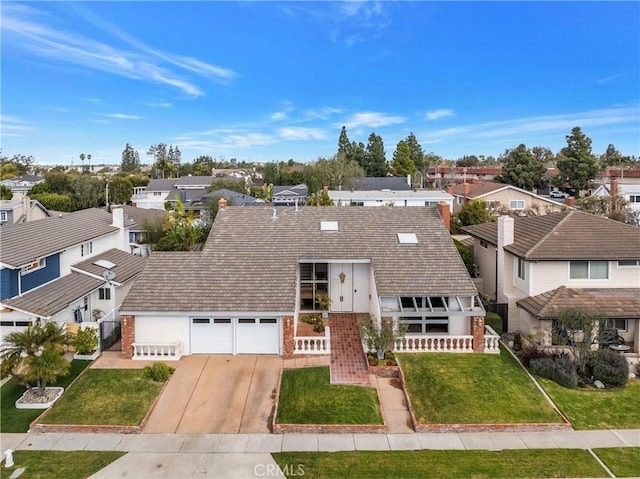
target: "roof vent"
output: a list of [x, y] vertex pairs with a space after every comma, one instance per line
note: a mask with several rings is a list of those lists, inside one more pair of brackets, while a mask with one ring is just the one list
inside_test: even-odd
[[116, 266], [116, 264], [104, 259], [101, 259], [96, 261], [92, 264], [108, 269], [111, 269]]
[[418, 244], [418, 240], [416, 234], [414, 233], [397, 233], [398, 240], [399, 244]]
[[320, 230], [323, 231], [339, 231], [338, 225], [338, 221], [321, 221], [320, 224]]

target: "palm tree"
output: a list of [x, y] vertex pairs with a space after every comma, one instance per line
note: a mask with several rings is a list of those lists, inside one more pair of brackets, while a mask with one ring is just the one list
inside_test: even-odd
[[10, 374], [15, 382], [31, 389], [31, 384], [36, 383], [36, 395], [44, 395], [47, 383], [54, 382], [58, 377], [68, 375], [70, 368], [70, 364], [64, 357], [64, 347], [69, 341], [69, 337], [62, 327], [51, 321], [43, 325], [35, 324], [30, 325], [26, 330], [9, 333], [4, 340], [5, 344], [0, 355], [2, 362], [2, 372]]

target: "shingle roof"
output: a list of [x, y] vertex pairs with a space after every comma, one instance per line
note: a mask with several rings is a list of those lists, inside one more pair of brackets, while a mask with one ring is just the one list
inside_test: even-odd
[[80, 273], [73, 273], [73, 272], [43, 286], [30, 291], [18, 297], [3, 301], [4, 306], [27, 312], [43, 318], [48, 318], [65, 309], [73, 302], [83, 297], [104, 284], [104, 280], [99, 280]]
[[[298, 262], [302, 260], [371, 260], [378, 296], [473, 295], [477, 292], [436, 209], [425, 207], [384, 208], [342, 207], [277, 208], [274, 218], [272, 208], [251, 208], [229, 207], [218, 214], [204, 249], [201, 253], [152, 253], [122, 306], [121, 311], [294, 311], [297, 290]], [[397, 233], [415, 233], [419, 242], [416, 246], [398, 244]], [[339, 231], [320, 231], [320, 221], [338, 221]]]
[[208, 187], [213, 182], [214, 178], [213, 176], [183, 176], [174, 180], [174, 186], [178, 187], [185, 186], [201, 186], [204, 188]]
[[164, 219], [165, 211], [151, 208], [140, 208], [128, 205], [123, 205], [123, 210], [126, 222], [128, 220], [136, 224], [131, 229], [131, 231], [137, 231], [144, 230], [146, 223], [150, 221], [151, 223], [162, 222]]
[[146, 192], [155, 191], [168, 191], [172, 188], [176, 181], [176, 179], [151, 179], [146, 188]]
[[553, 290], [517, 301], [518, 307], [523, 308], [538, 319], [552, 319], [557, 318], [560, 311], [565, 308], [580, 308], [603, 314], [606, 318], [640, 318], [640, 288], [568, 288], [562, 286]]
[[[506, 251], [528, 260], [601, 260], [640, 259], [640, 229], [630, 225], [580, 211], [568, 211], [528, 217], [515, 217], [514, 222], [514, 243], [505, 247]], [[497, 244], [497, 223], [492, 223], [463, 227], [463, 231], [493, 244]]]
[[245, 206], [247, 205], [254, 206], [262, 205], [266, 204], [264, 200], [240, 193], [232, 190], [226, 189], [218, 189], [202, 196], [203, 201], [207, 200], [214, 197], [222, 197], [226, 199], [234, 206]]
[[100, 260], [106, 260], [116, 265], [109, 269], [114, 272], [116, 275], [113, 281], [120, 284], [124, 283], [133, 277], [141, 271], [145, 263], [145, 259], [139, 257], [135, 255], [116, 249], [112, 249], [83, 261], [72, 266], [74, 268], [102, 278], [104, 271], [108, 269], [94, 264]]
[[411, 188], [406, 177], [365, 177], [352, 180], [352, 186], [354, 190], [368, 191], [375, 190], [381, 190], [385, 189], [392, 190], [410, 190]]
[[452, 187], [453, 192], [452, 194], [459, 196], [465, 196], [469, 198], [477, 198], [504, 189], [510, 188], [511, 186], [507, 184], [487, 181], [483, 182], [475, 183], [467, 183], [469, 190], [469, 194], [464, 195], [465, 184], [457, 184]]
[[17, 268], [70, 247], [116, 231], [117, 227], [112, 225], [112, 215], [105, 211], [95, 208], [82, 210], [74, 213], [63, 213], [61, 217], [52, 217], [14, 225], [3, 225], [0, 230], [0, 241], [2, 247], [0, 253], [0, 263], [12, 268]]

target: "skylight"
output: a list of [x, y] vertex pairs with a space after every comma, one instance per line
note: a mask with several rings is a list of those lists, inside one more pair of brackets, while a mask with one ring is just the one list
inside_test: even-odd
[[101, 259], [99, 260], [94, 262], [93, 264], [107, 269], [111, 269], [117, 265], [105, 259]]
[[337, 231], [339, 230], [337, 221], [321, 221], [320, 224], [320, 230], [323, 231]]
[[418, 244], [418, 240], [416, 234], [414, 233], [397, 233], [398, 240], [399, 244]]

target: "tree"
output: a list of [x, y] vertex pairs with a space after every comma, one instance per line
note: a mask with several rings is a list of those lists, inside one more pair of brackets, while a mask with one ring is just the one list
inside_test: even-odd
[[537, 160], [533, 154], [524, 144], [520, 144], [517, 148], [506, 150], [504, 156], [506, 161], [502, 168], [502, 173], [497, 179], [497, 181], [512, 185], [529, 191], [534, 189], [543, 185], [543, 177], [546, 171], [544, 164]]
[[120, 169], [124, 172], [134, 172], [140, 170], [140, 164], [139, 153], [128, 143], [127, 143], [122, 153], [122, 159]]
[[400, 324], [396, 328], [392, 318], [383, 318], [380, 325], [375, 317], [371, 315], [367, 315], [360, 320], [359, 324], [363, 339], [369, 350], [376, 351], [378, 360], [383, 360], [385, 351], [393, 349], [393, 343], [399, 339], [403, 339], [408, 329], [408, 324], [404, 323]]
[[74, 211], [90, 208], [94, 208], [105, 203], [105, 192], [104, 181], [99, 178], [88, 175], [80, 175], [72, 179], [70, 183], [72, 207]]
[[147, 155], [152, 157], [154, 162], [153, 166], [155, 170], [155, 176], [164, 179], [167, 172], [171, 170], [172, 165], [170, 163], [167, 152], [167, 145], [163, 143], [160, 143], [155, 145], [151, 145], [148, 151], [147, 150]]
[[405, 140], [405, 142], [409, 148], [411, 153], [410, 155], [411, 159], [415, 165], [417, 170], [424, 176], [426, 172], [425, 170], [424, 153], [422, 147], [416, 138], [412, 131]]
[[203, 245], [206, 240], [206, 235], [204, 229], [197, 226], [185, 224], [180, 224], [167, 231], [165, 235], [158, 241], [154, 248], [157, 251], [188, 251], [201, 250]]
[[365, 169], [365, 146], [362, 142], [358, 143], [354, 141], [351, 146], [351, 160], [358, 164], [361, 168]]
[[490, 222], [491, 218], [485, 202], [486, 201], [477, 199], [462, 207], [460, 211], [453, 216], [451, 224], [452, 234], [457, 234], [460, 227]]
[[34, 157], [30, 155], [28, 156], [21, 154], [15, 154], [10, 158], [3, 155], [0, 148], [0, 176], [5, 180], [5, 167], [12, 164], [12, 168], [15, 168], [12, 173], [16, 176], [24, 175], [32, 173], [35, 173], [35, 161]]
[[624, 156], [617, 150], [613, 144], [609, 144], [605, 153], [599, 157], [599, 161], [602, 169], [606, 169], [608, 167], [621, 167], [632, 162], [628, 156]]
[[568, 182], [572, 187], [577, 189], [577, 196], [579, 196], [579, 192], [588, 188], [590, 182], [597, 174], [599, 170], [598, 159], [591, 153], [591, 139], [584, 134], [579, 127], [574, 127], [572, 131], [571, 135], [566, 136], [567, 146], [561, 149], [559, 158], [557, 162], [557, 166], [560, 172], [561, 179]]
[[372, 132], [369, 136], [365, 152], [365, 167], [366, 175], [372, 177], [383, 177], [387, 175], [387, 164], [383, 141], [381, 137]]
[[337, 154], [343, 154], [346, 158], [350, 159], [351, 153], [351, 143], [348, 138], [346, 130], [346, 126], [343, 125], [341, 131], [338, 142], [338, 149]]
[[314, 173], [318, 181], [322, 185], [327, 184], [330, 189], [347, 189], [351, 188], [353, 180], [364, 177], [366, 172], [355, 162], [348, 159], [344, 154], [340, 153], [329, 159], [319, 158], [314, 166]]
[[458, 159], [456, 163], [456, 166], [461, 167], [473, 167], [478, 166], [479, 160], [477, 156], [475, 155], [464, 155], [464, 156]]
[[333, 206], [334, 202], [327, 193], [323, 191], [322, 193], [312, 193], [309, 198], [308, 203], [309, 206]]
[[130, 201], [133, 194], [133, 185], [128, 177], [114, 176], [110, 181], [108, 186], [109, 190], [109, 203], [118, 204], [125, 204]]
[[[81, 161], [81, 169], [82, 169], [81, 173], [84, 174], [89, 174], [90, 172], [90, 166], [91, 154], [86, 155], [82, 153], [78, 156]], [[87, 162], [87, 166], [84, 162], [86, 158]]]
[[416, 171], [416, 167], [415, 164], [411, 158], [411, 150], [405, 141], [401, 140], [397, 145], [396, 150], [393, 155], [391, 167], [394, 176], [399, 177], [410, 175], [414, 175]]
[[3, 341], [5, 345], [1, 353], [2, 363], [2, 372], [11, 374], [15, 382], [32, 389], [31, 384], [36, 383], [36, 394], [40, 396], [44, 395], [47, 383], [54, 382], [58, 377], [67, 375], [70, 369], [70, 364], [64, 357], [64, 345], [68, 344], [70, 338], [64, 331], [62, 327], [53, 322], [48, 322], [43, 325], [35, 324], [29, 325], [26, 330], [12, 332], [6, 335]]
[[13, 193], [11, 189], [4, 185], [0, 185], [0, 200], [11, 200], [13, 196]]
[[172, 171], [179, 172], [181, 163], [181, 153], [178, 146], [173, 147], [169, 146], [167, 157], [172, 169]]
[[554, 342], [568, 345], [572, 350], [575, 363], [579, 373], [584, 372], [588, 355], [592, 348], [592, 345], [600, 341], [605, 324], [605, 318], [599, 312], [580, 308], [564, 308], [559, 311], [557, 319], [553, 321], [553, 334], [555, 338]]
[[42, 193], [30, 194], [31, 199], [36, 200], [42, 204], [47, 210], [54, 211], [69, 212], [73, 211], [71, 197], [67, 194], [50, 193], [44, 192]]
[[554, 165], [556, 159], [551, 149], [541, 146], [534, 146], [531, 151], [536, 160], [542, 163], [547, 167], [550, 167]]
[[207, 155], [203, 155], [198, 157], [193, 160], [193, 170], [192, 174], [196, 176], [207, 176], [212, 174], [213, 171], [214, 159]]
[[0, 180], [12, 179], [16, 178], [20, 175], [19, 168], [17, 164], [11, 161], [3, 161], [0, 165]]

